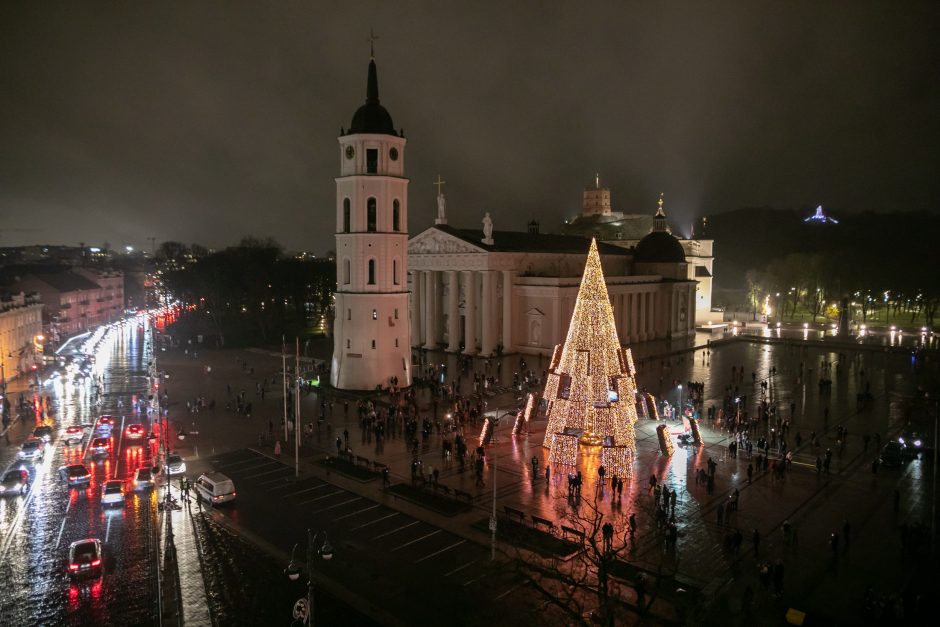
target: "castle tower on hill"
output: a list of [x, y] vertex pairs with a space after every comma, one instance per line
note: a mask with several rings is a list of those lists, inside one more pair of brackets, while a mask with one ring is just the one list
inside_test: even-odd
[[336, 225], [337, 290], [335, 296], [334, 350], [331, 367], [331, 385], [341, 389], [365, 390], [388, 385], [407, 386], [411, 385], [410, 338], [407, 279], [408, 205], [408, 180], [404, 175], [405, 140], [401, 132], [396, 132], [390, 114], [379, 102], [377, 70], [374, 58], [369, 62], [366, 101], [355, 113], [350, 128], [339, 137], [340, 176], [336, 178]]
[[620, 345], [596, 242], [592, 240], [584, 272], [565, 343], [555, 347], [548, 374], [543, 398], [548, 402], [548, 423], [543, 445], [550, 449], [549, 462], [573, 466], [577, 464], [580, 445], [601, 447], [601, 462], [605, 467], [608, 476], [630, 478], [636, 453], [634, 425], [637, 419], [635, 400], [636, 387], [635, 370], [630, 350]]

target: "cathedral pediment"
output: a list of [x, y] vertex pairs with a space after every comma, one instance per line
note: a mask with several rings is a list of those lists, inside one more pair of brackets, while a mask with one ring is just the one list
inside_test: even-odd
[[430, 228], [410, 239], [408, 243], [408, 254], [444, 254], [467, 253], [486, 253], [485, 249], [472, 245], [464, 240], [444, 232], [436, 228]]

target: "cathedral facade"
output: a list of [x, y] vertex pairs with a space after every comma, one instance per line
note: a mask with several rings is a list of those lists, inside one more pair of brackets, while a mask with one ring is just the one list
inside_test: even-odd
[[[449, 227], [441, 210], [436, 224], [408, 240], [408, 253], [412, 346], [482, 356], [513, 352], [550, 355], [556, 345], [563, 341], [574, 306], [591, 238], [575, 234], [542, 234], [533, 222], [527, 232], [493, 230], [488, 214], [482, 230]], [[598, 244], [619, 337], [625, 343], [686, 337], [694, 335], [697, 283], [680, 242], [669, 233], [665, 215], [660, 205], [651, 231], [631, 249], [612, 242]], [[439, 196], [439, 206], [443, 209], [443, 198]]]

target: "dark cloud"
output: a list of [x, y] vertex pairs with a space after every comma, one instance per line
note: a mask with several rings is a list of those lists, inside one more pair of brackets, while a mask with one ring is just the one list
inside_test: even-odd
[[428, 226], [435, 211], [433, 176], [444, 175], [452, 223], [475, 226], [488, 210], [499, 228], [521, 228], [530, 217], [555, 225], [579, 209], [581, 189], [597, 171], [612, 188], [617, 210], [650, 211], [663, 190], [671, 216], [683, 225], [700, 215], [751, 205], [801, 206], [822, 203], [842, 211], [919, 209], [937, 211], [940, 132], [940, 103], [937, 2], [739, 3], [284, 2], [280, 3], [5, 3], [0, 10], [0, 179], [1, 243], [105, 241], [143, 245], [149, 236], [224, 245], [246, 234], [274, 237], [290, 248], [323, 251], [333, 246], [334, 177], [338, 170], [337, 135], [364, 98], [369, 28], [376, 28], [381, 99], [406, 133], [412, 233]]

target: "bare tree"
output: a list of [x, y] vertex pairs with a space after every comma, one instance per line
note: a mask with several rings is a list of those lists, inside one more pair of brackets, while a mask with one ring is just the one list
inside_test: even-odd
[[[573, 558], [566, 560], [531, 555], [515, 548], [508, 551], [515, 559], [516, 567], [530, 586], [542, 596], [548, 606], [554, 607], [565, 616], [564, 624], [591, 625], [599, 624], [612, 626], [624, 622], [622, 618], [629, 609], [612, 586], [611, 573], [619, 560], [626, 560], [633, 546], [627, 513], [621, 512], [615, 505], [613, 513], [601, 511], [602, 493], [596, 492], [592, 496], [584, 498], [579, 497], [564, 499], [562, 524], [584, 536], [579, 549]], [[642, 611], [653, 599], [646, 598], [643, 603], [637, 598]], [[604, 532], [606, 524], [611, 524], [606, 540]]]

